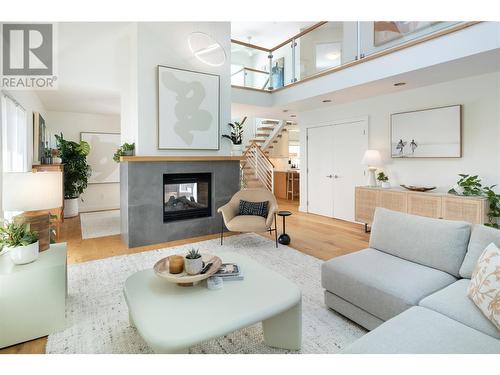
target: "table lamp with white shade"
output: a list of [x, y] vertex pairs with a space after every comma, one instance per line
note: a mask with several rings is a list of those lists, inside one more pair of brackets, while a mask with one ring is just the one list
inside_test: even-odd
[[48, 210], [60, 207], [62, 206], [63, 185], [62, 172], [23, 172], [19, 173], [14, 172], [3, 174], [2, 204], [4, 212], [15, 213], [23, 212], [18, 216], [22, 221], [30, 224], [31, 229], [38, 232], [40, 244], [40, 251], [48, 249], [50, 245], [50, 214]]
[[378, 150], [366, 150], [362, 160], [360, 164], [368, 166], [368, 177], [367, 186], [371, 187], [375, 187], [377, 186], [375, 174], [377, 167], [382, 166], [382, 160], [380, 154]]

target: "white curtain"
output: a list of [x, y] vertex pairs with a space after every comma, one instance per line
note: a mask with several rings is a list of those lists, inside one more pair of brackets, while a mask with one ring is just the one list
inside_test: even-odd
[[28, 140], [27, 117], [26, 110], [8, 96], [2, 94], [2, 172], [24, 172], [28, 171]]

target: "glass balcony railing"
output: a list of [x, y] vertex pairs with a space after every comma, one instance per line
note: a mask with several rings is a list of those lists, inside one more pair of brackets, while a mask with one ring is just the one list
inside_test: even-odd
[[423, 41], [446, 30], [451, 32], [475, 23], [455, 22], [399, 21], [377, 21], [373, 22], [320, 22], [302, 31], [293, 37], [270, 49], [235, 40], [232, 40], [231, 59], [232, 86], [237, 86], [269, 91], [277, 90], [302, 80], [312, 78], [321, 74], [334, 71], [354, 62], [362, 62], [364, 58], [385, 52], [388, 53], [416, 41]]

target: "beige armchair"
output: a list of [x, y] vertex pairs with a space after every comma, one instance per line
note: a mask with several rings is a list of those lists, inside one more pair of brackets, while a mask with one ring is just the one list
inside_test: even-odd
[[[277, 235], [276, 216], [278, 209], [277, 201], [272, 192], [266, 189], [243, 189], [235, 194], [228, 203], [216, 211], [222, 215], [221, 236], [221, 246], [223, 242], [224, 224], [229, 231], [240, 232], [260, 232], [269, 231], [270, 233], [275, 232], [276, 247], [278, 247]], [[239, 206], [240, 200], [245, 200], [251, 202], [260, 202], [267, 201], [269, 202], [267, 218], [253, 215], [238, 215], [239, 211]]]

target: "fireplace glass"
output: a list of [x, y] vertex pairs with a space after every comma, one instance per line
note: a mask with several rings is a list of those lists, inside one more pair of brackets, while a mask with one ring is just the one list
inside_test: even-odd
[[211, 173], [183, 173], [181, 174], [164, 174], [163, 178], [164, 186], [163, 192], [164, 214], [164, 222], [179, 220], [183, 220], [211, 216]]

